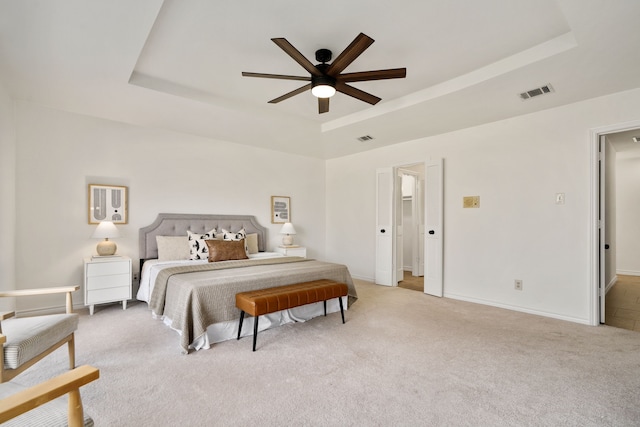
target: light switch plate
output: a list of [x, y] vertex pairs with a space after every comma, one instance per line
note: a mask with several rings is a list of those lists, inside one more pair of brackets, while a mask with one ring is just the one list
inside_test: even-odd
[[480, 199], [479, 196], [467, 196], [463, 197], [463, 208], [479, 208]]

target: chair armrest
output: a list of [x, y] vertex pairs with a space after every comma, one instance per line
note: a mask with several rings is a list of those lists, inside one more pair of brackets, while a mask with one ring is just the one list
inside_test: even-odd
[[66, 293], [66, 313], [72, 313], [72, 308], [73, 306], [71, 293], [75, 291], [79, 290], [80, 286], [78, 284], [73, 286], [61, 287], [44, 288], [26, 289], [20, 290], [0, 291], [0, 297], [13, 297], [26, 296], [41, 295], [57, 293]]
[[20, 290], [0, 291], [0, 297], [15, 297], [19, 296], [40, 295], [55, 293], [64, 293], [73, 292], [79, 290], [80, 286], [76, 285], [74, 286], [60, 287], [44, 288], [28, 289]]
[[12, 317], [15, 317], [15, 312], [5, 312], [0, 314], [0, 321], [5, 320]]
[[70, 392], [77, 392], [79, 388], [99, 378], [99, 370], [91, 366], [84, 365], [32, 387], [26, 389], [4, 399], [0, 400], [0, 423], [3, 423], [19, 415]]

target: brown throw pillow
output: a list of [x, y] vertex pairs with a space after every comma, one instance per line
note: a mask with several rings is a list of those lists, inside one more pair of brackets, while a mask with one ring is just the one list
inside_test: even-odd
[[236, 241], [214, 240], [205, 240], [208, 247], [209, 254], [208, 259], [209, 262], [232, 260], [248, 259], [245, 249], [245, 244], [244, 239]]

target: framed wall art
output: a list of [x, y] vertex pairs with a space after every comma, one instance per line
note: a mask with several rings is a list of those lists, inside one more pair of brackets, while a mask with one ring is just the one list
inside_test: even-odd
[[89, 224], [97, 224], [103, 221], [111, 221], [115, 224], [128, 224], [128, 210], [127, 187], [111, 185], [88, 184], [88, 220]]
[[291, 222], [290, 197], [280, 196], [271, 196], [271, 222], [274, 224], [282, 224], [287, 222]]

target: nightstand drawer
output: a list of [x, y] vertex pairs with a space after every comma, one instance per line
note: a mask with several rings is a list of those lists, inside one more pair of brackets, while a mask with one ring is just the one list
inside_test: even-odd
[[127, 271], [125, 274], [110, 275], [104, 276], [99, 276], [87, 277], [86, 282], [86, 286], [88, 291], [100, 289], [105, 289], [126, 286], [124, 287], [128, 287], [131, 281], [130, 275]]
[[130, 269], [130, 263], [127, 259], [127, 261], [101, 262], [96, 262], [87, 264], [87, 277], [96, 276], [102, 276], [122, 274], [128, 274]]
[[130, 298], [130, 287], [128, 286], [114, 288], [93, 290], [87, 291], [85, 305], [93, 304], [97, 304], [103, 302], [109, 302], [121, 300], [126, 300]]

